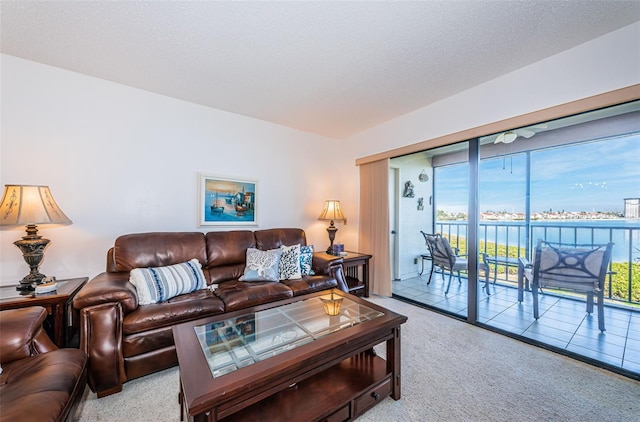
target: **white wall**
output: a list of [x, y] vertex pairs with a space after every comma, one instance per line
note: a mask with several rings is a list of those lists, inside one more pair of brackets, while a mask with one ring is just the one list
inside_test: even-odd
[[[347, 216], [357, 213], [357, 200], [350, 189], [345, 189], [336, 169], [353, 166], [354, 157], [336, 153], [338, 141], [182, 101], [6, 55], [1, 55], [1, 184], [48, 184], [58, 204], [73, 221], [71, 226], [42, 226], [39, 233], [52, 241], [47, 249], [41, 272], [59, 277], [94, 276], [104, 270], [106, 252], [118, 235], [146, 231], [209, 231], [221, 228], [197, 228], [197, 201], [198, 173], [258, 179], [259, 228], [300, 227], [307, 231], [308, 241], [323, 250], [328, 246], [327, 223], [316, 220], [326, 199], [341, 199]], [[12, 243], [24, 234], [24, 227], [0, 229], [0, 285], [14, 284], [29, 272], [20, 252]], [[339, 225], [339, 238], [353, 249], [355, 235], [348, 237], [348, 231], [356, 232], [356, 227]]]
[[[155, 230], [196, 230], [197, 172], [259, 179], [261, 203], [260, 227], [297, 226], [306, 229], [310, 243], [326, 247], [326, 224], [316, 220], [325, 198], [341, 199], [349, 224], [337, 223], [337, 238], [349, 249], [357, 249], [359, 179], [355, 159], [563, 103], [640, 83], [640, 23], [636, 23], [577, 47], [398, 118], [342, 141], [329, 139], [154, 94], [1, 54], [0, 184], [49, 184], [60, 206], [75, 223], [71, 226], [41, 229], [42, 234], [52, 240], [41, 271], [58, 277], [93, 276], [104, 269], [105, 252], [119, 234]], [[0, 229], [0, 284], [14, 284], [28, 269], [13, 241], [22, 236], [22, 229]]]
[[[399, 224], [397, 232], [398, 242], [398, 276], [401, 280], [417, 276], [422, 266], [420, 255], [427, 251], [423, 236], [420, 231], [432, 232], [433, 222], [433, 207], [429, 204], [429, 200], [433, 193], [432, 189], [433, 171], [430, 160], [423, 154], [414, 154], [396, 158], [389, 164], [398, 169], [400, 182], [398, 203]], [[411, 181], [414, 187], [414, 198], [403, 197], [406, 181]], [[429, 178], [428, 182], [420, 182], [418, 178], [423, 169]], [[424, 200], [422, 210], [418, 210], [418, 200], [421, 196]], [[418, 259], [417, 264], [414, 259]]]

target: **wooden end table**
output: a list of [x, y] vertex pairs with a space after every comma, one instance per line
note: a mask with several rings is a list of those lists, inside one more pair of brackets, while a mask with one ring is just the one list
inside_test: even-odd
[[60, 348], [69, 347], [72, 338], [77, 327], [77, 313], [73, 308], [72, 303], [73, 297], [88, 280], [87, 276], [82, 278], [62, 279], [56, 281], [58, 286], [56, 291], [42, 294], [36, 294], [32, 291], [28, 292], [17, 291], [15, 285], [0, 287], [0, 310], [23, 308], [31, 306], [41, 306], [45, 308], [49, 314], [45, 323], [45, 328], [54, 343]]

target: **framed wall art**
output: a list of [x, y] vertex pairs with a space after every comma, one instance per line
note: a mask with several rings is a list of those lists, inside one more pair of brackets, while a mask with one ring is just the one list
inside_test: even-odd
[[203, 174], [199, 174], [199, 226], [214, 226], [257, 225], [257, 181], [245, 179], [223, 177]]

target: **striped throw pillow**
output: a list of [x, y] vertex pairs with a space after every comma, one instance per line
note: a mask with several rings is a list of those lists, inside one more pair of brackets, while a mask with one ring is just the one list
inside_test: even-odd
[[139, 305], [145, 305], [165, 301], [171, 298], [179, 295], [206, 288], [206, 281], [202, 270], [201, 265], [196, 258], [186, 262], [174, 265], [162, 267], [141, 268], [133, 269], [130, 273], [130, 282], [136, 287]]

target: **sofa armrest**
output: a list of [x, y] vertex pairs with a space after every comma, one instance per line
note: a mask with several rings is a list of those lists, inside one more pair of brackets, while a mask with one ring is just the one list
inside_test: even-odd
[[338, 289], [348, 293], [349, 289], [344, 275], [343, 260], [343, 256], [335, 256], [318, 253], [313, 253], [312, 268], [315, 273], [330, 276], [336, 280], [338, 284]]
[[129, 272], [122, 272], [112, 273], [106, 272], [98, 275], [83, 286], [73, 299], [73, 308], [80, 310], [85, 308], [108, 303], [120, 303], [125, 314], [134, 311], [138, 306], [137, 292], [135, 287], [129, 281]]
[[123, 313], [121, 304], [117, 302], [113, 302], [82, 308], [80, 314], [80, 349], [88, 355], [88, 383], [92, 391], [96, 393], [99, 398], [122, 390], [122, 384], [127, 380], [124, 365], [124, 359], [122, 347], [123, 323]]
[[43, 323], [46, 318], [47, 314], [46, 310], [42, 307], [38, 306], [24, 308], [7, 310], [0, 312], [0, 331], [2, 335], [0, 342], [0, 363], [3, 364], [29, 357], [35, 354], [57, 349], [43, 329]]
[[137, 290], [129, 281], [129, 272], [106, 272], [98, 275], [83, 286], [73, 299], [74, 308], [80, 310], [80, 348], [88, 355], [88, 383], [92, 391], [101, 397], [121, 391], [123, 382], [127, 381], [122, 346], [123, 324], [124, 316], [138, 308]]
[[342, 265], [343, 261], [343, 257], [339, 256], [330, 256], [332, 255], [314, 253], [312, 260], [312, 270], [317, 274], [331, 275], [331, 267], [338, 265]]

